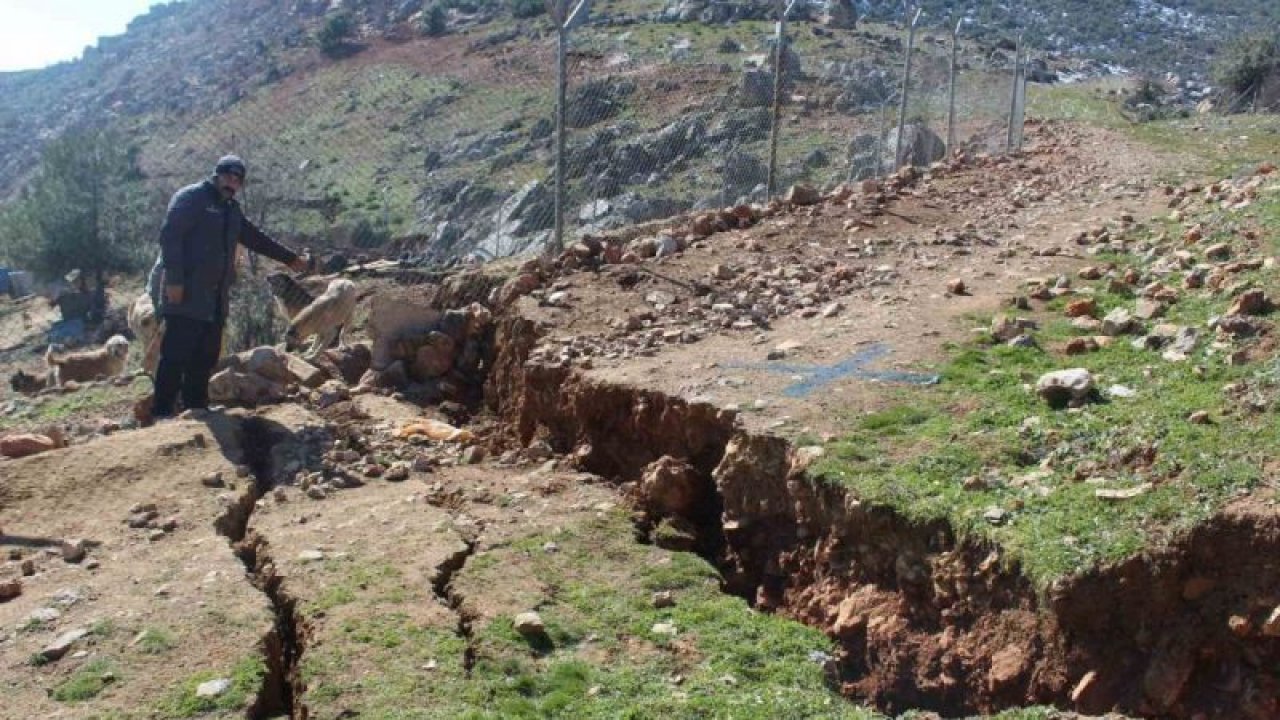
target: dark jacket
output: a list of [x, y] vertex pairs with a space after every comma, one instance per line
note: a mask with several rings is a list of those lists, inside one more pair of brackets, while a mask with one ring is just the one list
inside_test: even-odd
[[176, 192], [169, 204], [160, 239], [165, 286], [180, 285], [185, 289], [183, 302], [175, 305], [163, 302], [161, 312], [165, 315], [176, 315], [209, 322], [224, 322], [227, 316], [230, 289], [235, 276], [235, 251], [238, 244], [285, 264], [295, 261], [297, 255], [267, 236], [247, 219], [236, 200], [223, 200], [212, 178], [186, 187]]

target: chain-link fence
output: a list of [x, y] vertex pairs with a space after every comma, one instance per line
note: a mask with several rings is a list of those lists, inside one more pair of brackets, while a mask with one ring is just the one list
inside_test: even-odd
[[[903, 162], [926, 165], [957, 149], [1002, 152], [1008, 143], [1015, 51], [972, 46], [951, 18], [921, 16], [910, 33], [911, 10], [895, 25], [858, 26], [850, 5], [835, 1], [822, 5], [680, 0], [658, 10], [642, 0], [599, 0], [563, 35], [551, 18], [524, 19], [478, 14], [449, 2], [442, 36], [368, 47], [325, 63], [284, 62], [256, 87], [237, 87], [220, 110], [192, 116], [181, 101], [141, 118], [122, 115], [123, 134], [137, 141], [129, 160], [138, 197], [135, 225], [142, 271], [154, 257], [165, 205], [175, 189], [208, 176], [217, 157], [233, 152], [247, 159], [250, 177], [240, 197], [248, 216], [268, 233], [295, 249], [314, 249], [330, 271], [361, 260], [390, 257], [433, 267], [470, 256], [485, 259], [540, 251], [555, 244], [557, 209], [563, 214], [563, 239], [675, 216], [687, 211], [766, 201], [798, 182], [821, 188], [891, 173]], [[0, 288], [11, 295], [44, 294], [44, 304], [0, 301], [0, 364], [39, 371], [44, 344], [56, 339], [91, 345], [124, 328], [124, 313], [143, 285], [135, 274], [112, 280], [109, 318], [91, 333], [65, 327], [77, 289], [65, 280], [33, 283], [20, 272]], [[285, 321], [275, 313], [266, 275], [279, 267], [244, 257], [226, 347], [228, 351], [281, 339]], [[564, 49], [564, 123], [557, 122], [558, 55]], [[557, 166], [565, 184], [557, 202]], [[564, 5], [557, 15], [566, 19], [576, 6]]]
[[630, 27], [627, 16], [598, 11], [593, 24], [566, 33], [569, 50], [565, 165], [567, 237], [704, 208], [763, 201], [798, 182], [821, 187], [886, 174], [905, 162], [924, 166], [947, 156], [949, 131], [960, 147], [989, 152], [1006, 150], [1014, 60], [1010, 52], [958, 52], [953, 70], [953, 46], [964, 41], [963, 30], [945, 20], [917, 19], [910, 71], [904, 74], [910, 33], [904, 28], [854, 29], [854, 18], [833, 1], [828, 11], [795, 4], [787, 8], [690, 0], [668, 9], [675, 23]]

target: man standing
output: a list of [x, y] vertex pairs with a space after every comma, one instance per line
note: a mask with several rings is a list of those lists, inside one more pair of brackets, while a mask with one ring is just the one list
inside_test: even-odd
[[159, 419], [173, 416], [179, 392], [186, 410], [208, 409], [208, 382], [219, 357], [235, 269], [236, 248], [239, 244], [301, 272], [306, 269], [307, 261], [267, 236], [246, 218], [235, 198], [245, 179], [246, 167], [240, 158], [230, 154], [219, 160], [210, 179], [182, 188], [171, 199], [160, 235], [162, 271], [160, 306], [165, 326], [156, 376], [152, 416]]

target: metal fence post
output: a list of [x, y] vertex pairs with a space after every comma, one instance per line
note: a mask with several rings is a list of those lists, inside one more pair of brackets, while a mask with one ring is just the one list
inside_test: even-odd
[[909, 86], [911, 74], [915, 32], [924, 8], [922, 8], [916, 11], [914, 18], [910, 21], [902, 87], [900, 108], [898, 122], [898, 130], [895, 147], [894, 169], [897, 170], [903, 163], [902, 154], [909, 95]]
[[772, 103], [772, 117], [770, 139], [770, 150], [766, 190], [766, 202], [775, 195], [777, 179], [777, 150], [780, 131], [782, 94], [784, 86], [784, 66], [786, 35], [786, 18], [797, 0], [792, 0], [784, 6], [784, 0], [776, 0], [775, 4], [779, 15], [776, 26], [774, 72], [774, 87]]
[[1015, 116], [1017, 108], [1018, 86], [1019, 67], [1020, 67], [1022, 47], [1022, 37], [1019, 35], [1015, 51], [1012, 86], [1011, 92], [1010, 105], [1006, 143], [1006, 154], [1013, 153]]
[[963, 22], [963, 18], [956, 23], [952, 33], [951, 52], [949, 74], [949, 98], [947, 136], [947, 153], [954, 156], [956, 149], [956, 129], [955, 125], [958, 53], [958, 38]]
[[556, 119], [554, 196], [554, 228], [551, 248], [551, 252], [560, 252], [564, 247], [564, 206], [566, 201], [565, 174], [564, 169], [566, 138], [566, 114], [567, 70], [566, 66], [568, 35], [561, 19], [557, 17], [556, 110]]
[[1026, 106], [1027, 75], [1026, 68], [1027, 58], [1023, 57], [1023, 62], [1019, 65], [1016, 77], [1016, 106], [1014, 132], [1014, 151], [1020, 153], [1023, 147]]
[[557, 62], [556, 66], [557, 88], [556, 93], [555, 168], [554, 229], [548, 250], [556, 252], [564, 249], [564, 213], [567, 196], [565, 176], [567, 93], [567, 48], [570, 40], [569, 31], [585, 20], [589, 7], [590, 0], [580, 0], [570, 13], [568, 9], [570, 0], [547, 0], [548, 9], [557, 26]]

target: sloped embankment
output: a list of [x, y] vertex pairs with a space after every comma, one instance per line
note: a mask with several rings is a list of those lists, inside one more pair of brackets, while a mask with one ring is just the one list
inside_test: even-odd
[[[539, 333], [535, 324], [512, 314], [499, 323], [496, 361], [488, 379], [486, 397], [516, 442], [543, 440], [585, 469], [623, 484], [650, 513], [650, 525], [671, 524], [694, 536], [691, 544], [723, 569], [725, 588], [769, 610], [821, 627], [839, 642], [838, 679], [844, 692], [895, 713], [918, 707], [956, 716], [1034, 704], [1175, 718], [1210, 717], [1271, 718], [1280, 712], [1280, 647], [1271, 615], [1280, 598], [1280, 518], [1274, 509], [1241, 502], [1165, 549], [1036, 589], [996, 547], [960, 537], [948, 524], [910, 522], [890, 509], [861, 502], [851, 490], [816, 480], [805, 473], [805, 458], [782, 439], [737, 430], [732, 413], [642, 389], [598, 382], [566, 368], [526, 362]], [[688, 469], [673, 480], [656, 480], [674, 463]]]

